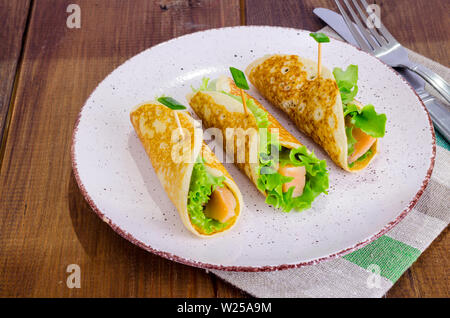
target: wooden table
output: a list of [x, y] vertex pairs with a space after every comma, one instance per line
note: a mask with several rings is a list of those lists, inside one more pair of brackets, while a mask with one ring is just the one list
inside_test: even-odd
[[[269, 24], [316, 30], [325, 25], [311, 13], [314, 7], [336, 8], [332, 0], [163, 0], [159, 1], [137, 0], [0, 0], [0, 76], [0, 128], [1, 140], [0, 161], [0, 296], [62, 297], [74, 296], [221, 297], [248, 296], [203, 270], [178, 264], [143, 251], [117, 235], [92, 212], [80, 193], [72, 172], [69, 153], [73, 126], [81, 107], [94, 88], [105, 76], [130, 57], [158, 43], [183, 34], [211, 28], [244, 24], [253, 25]], [[449, 4], [447, 0], [424, 1], [420, 0], [376, 0], [382, 9], [382, 19], [401, 43], [449, 67], [450, 29], [448, 16]], [[449, 289], [444, 278], [448, 276], [450, 238], [448, 228], [403, 276], [388, 293], [388, 297], [449, 297]], [[69, 289], [66, 285], [66, 266], [73, 263], [80, 264], [82, 289]], [[79, 4], [81, 9], [81, 29], [68, 29], [66, 7], [72, 3]]]

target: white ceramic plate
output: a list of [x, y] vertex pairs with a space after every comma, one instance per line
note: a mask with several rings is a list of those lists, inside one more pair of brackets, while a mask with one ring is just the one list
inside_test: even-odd
[[129, 113], [133, 106], [162, 94], [169, 95], [187, 104], [185, 96], [190, 90], [190, 85], [199, 86], [204, 75], [212, 78], [228, 73], [229, 65], [243, 69], [256, 58], [273, 53], [295, 54], [316, 59], [316, 44], [306, 31], [275, 27], [236, 27], [199, 32], [174, 39], [151, 48], [132, 58], [112, 72], [94, 91], [82, 109], [74, 134], [72, 153], [73, 167], [80, 189], [96, 213], [115, 230], [129, 240], [147, 250], [176, 261], [195, 266], [228, 270], [251, 271], [281, 269], [311, 264], [351, 252], [377, 238], [401, 220], [417, 201], [426, 186], [434, 164], [435, 146], [433, 129], [425, 108], [410, 86], [397, 74], [377, 59], [345, 43], [333, 39], [323, 48], [323, 62], [328, 67], [347, 67], [350, 63], [359, 65], [359, 101], [376, 105], [376, 110], [387, 114], [387, 134], [381, 141], [379, 155], [364, 172], [352, 175], [337, 167], [318, 146], [298, 131], [285, 115], [264, 101], [253, 88], [250, 92], [295, 136], [319, 157], [327, 159], [330, 175], [330, 194], [318, 196], [311, 209], [300, 213], [283, 213], [266, 205], [263, 197], [243, 174], [232, 165], [225, 165], [241, 189], [245, 204], [240, 221], [234, 229], [225, 236], [208, 239], [198, 239], [184, 228], [176, 210], [162, 188], [129, 120]]

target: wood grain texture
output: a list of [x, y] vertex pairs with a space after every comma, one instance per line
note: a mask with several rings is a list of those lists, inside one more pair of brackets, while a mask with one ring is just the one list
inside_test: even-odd
[[[375, 0], [367, 3], [378, 3], [381, 8], [381, 19], [390, 32], [405, 46], [446, 66], [450, 66], [450, 58], [448, 53], [450, 48], [450, 21], [448, 17], [450, 2], [446, 0], [423, 1], [419, 0]], [[450, 261], [448, 254], [450, 247], [450, 237], [448, 228], [436, 240], [405, 273], [396, 283], [387, 294], [387, 297], [450, 297], [448, 268], [450, 268]], [[315, 31], [327, 25], [312, 13], [313, 9], [317, 7], [323, 7], [338, 11], [333, 0], [285, 0], [281, 1], [271, 0], [246, 0], [246, 22], [250, 25], [273, 25], [306, 29]]]
[[[72, 173], [70, 158], [71, 135], [78, 112], [91, 92], [104, 77], [127, 59], [145, 49], [162, 41], [187, 33], [209, 28], [240, 24], [239, 0], [216, 1], [212, 0], [160, 1], [136, 0], [131, 1], [111, 0], [40, 0], [34, 2], [11, 122], [1, 169], [0, 182], [1, 195], [0, 210], [0, 296], [78, 297], [97, 296], [198, 297], [215, 296], [214, 278], [202, 270], [169, 261], [141, 250], [117, 235], [92, 212], [80, 193]], [[66, 28], [66, 8], [72, 2], [81, 6], [81, 29]], [[78, 264], [81, 268], [81, 289], [69, 289], [66, 285], [68, 264]]]
[[[0, 0], [0, 19], [1, 23], [0, 34], [0, 146], [3, 146], [3, 135], [7, 125], [7, 115], [10, 107], [15, 79], [16, 71], [22, 51], [22, 41], [25, 31], [27, 18], [29, 11], [30, 0], [19, 0], [15, 1], [5, 0]], [[0, 149], [0, 162], [2, 157], [2, 152]]]

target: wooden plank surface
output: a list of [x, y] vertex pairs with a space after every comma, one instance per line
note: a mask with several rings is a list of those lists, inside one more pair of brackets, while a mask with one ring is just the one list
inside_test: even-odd
[[[118, 0], [41, 0], [34, 1], [12, 118], [1, 169], [0, 184], [1, 193], [0, 208], [0, 296], [38, 296], [42, 297], [83, 296], [214, 297], [216, 280], [204, 271], [169, 261], [139, 249], [117, 235], [93, 213], [81, 196], [73, 176], [70, 161], [71, 135], [79, 110], [96, 85], [117, 66], [139, 52], [162, 41], [187, 33], [209, 28], [240, 24], [240, 9], [238, 0], [153, 1], [143, 0], [124, 1]], [[81, 11], [81, 29], [66, 28], [66, 7], [72, 3], [80, 4]], [[68, 289], [66, 285], [66, 266], [77, 263], [81, 269], [81, 289]]]
[[[381, 10], [381, 19], [394, 36], [404, 45], [419, 53], [437, 61], [446, 66], [450, 67], [450, 21], [448, 17], [450, 2], [446, 0], [423, 1], [419, 0], [378, 0], [367, 2], [380, 4]], [[416, 263], [400, 278], [388, 293], [386, 297], [449, 297], [450, 293], [447, 279], [450, 262], [448, 255], [450, 248], [450, 237], [448, 228], [435, 241], [420, 257]], [[246, 0], [246, 24], [251, 25], [272, 25], [292, 27], [316, 31], [326, 25], [312, 13], [313, 9], [317, 7], [324, 7], [338, 11], [333, 0], [285, 0], [281, 1], [265, 0]]]
[[[69, 151], [73, 126], [79, 110], [90, 93], [105, 76], [128, 58], [148, 47], [182, 34], [215, 27], [236, 25], [240, 23], [281, 25], [316, 30], [325, 25], [312, 14], [312, 8], [320, 6], [335, 9], [334, 1], [330, 0], [158, 0], [135, 0], [131, 1], [111, 0], [38, 0], [33, 2], [20, 71], [16, 76], [13, 71], [5, 73], [18, 79], [12, 116], [0, 169], [0, 278], [0, 296], [83, 297], [89, 296], [204, 297], [243, 297], [244, 293], [204, 271], [168, 261], [139, 249], [117, 235], [93, 213], [80, 194], [71, 170]], [[375, 1], [382, 5], [382, 20], [405, 45], [448, 66], [449, 29], [445, 14], [448, 10], [447, 0], [435, 0], [432, 6], [419, 0]], [[448, 296], [448, 286], [442, 285], [449, 263], [448, 254], [450, 239], [447, 229], [431, 246], [389, 292], [388, 296]], [[81, 5], [82, 29], [67, 29], [66, 24], [66, 7], [73, 2]], [[82, 289], [68, 289], [66, 285], [66, 267], [70, 264], [77, 264], [81, 266]], [[20, 14], [27, 10], [22, 7], [6, 17], [20, 22]], [[22, 23], [8, 32], [7, 36], [12, 39]], [[18, 1], [0, 0], [10, 4]], [[246, 16], [239, 16], [242, 8]]]
[[[26, 24], [29, 11], [30, 0], [19, 0], [15, 1], [7, 0], [0, 0], [0, 20], [2, 25], [0, 29], [0, 148], [3, 143], [3, 135], [8, 122], [7, 117], [14, 85], [17, 66], [22, 52], [22, 41], [25, 31]], [[0, 150], [0, 162], [3, 154]]]

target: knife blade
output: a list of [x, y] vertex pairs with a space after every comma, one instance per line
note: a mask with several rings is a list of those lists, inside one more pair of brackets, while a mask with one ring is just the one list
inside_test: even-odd
[[[426, 91], [425, 90], [425, 81], [418, 75], [404, 68], [393, 68], [407, 80], [419, 96], [426, 106], [435, 125], [438, 130], [450, 144], [450, 128], [447, 124], [450, 120], [450, 112], [448, 108], [437, 99]], [[316, 8], [312, 11], [327, 24], [347, 42], [359, 48], [359, 46], [347, 26], [341, 15], [331, 10], [324, 8]]]
[[359, 46], [347, 26], [342, 16], [334, 11], [324, 8], [316, 8], [312, 11], [327, 24], [347, 42], [359, 48]]

